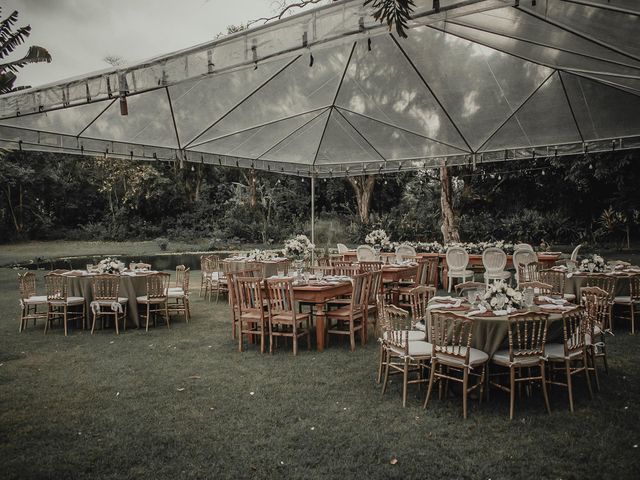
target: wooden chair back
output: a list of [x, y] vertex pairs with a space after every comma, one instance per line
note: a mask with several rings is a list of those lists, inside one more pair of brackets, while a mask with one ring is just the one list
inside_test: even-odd
[[36, 275], [32, 272], [28, 271], [22, 274], [18, 273], [18, 280], [21, 299], [27, 299], [32, 296], [36, 296]]
[[564, 272], [557, 271], [551, 270], [543, 270], [539, 272], [539, 280], [544, 283], [551, 285], [551, 294], [560, 295], [564, 295], [564, 287], [566, 279], [566, 276]]
[[468, 366], [471, 347], [473, 320], [455, 313], [442, 311], [431, 310], [431, 339], [434, 355], [441, 354], [460, 360], [464, 366]]
[[544, 358], [544, 349], [546, 340], [548, 324], [548, 314], [544, 313], [526, 312], [508, 316], [509, 326], [508, 334], [509, 350], [509, 358], [512, 363], [518, 359], [533, 357]]
[[529, 282], [524, 282], [520, 283], [520, 288], [523, 289], [532, 288], [536, 294], [548, 295], [552, 294], [553, 289], [552, 285], [537, 281], [531, 281]]
[[379, 261], [362, 261], [358, 263], [359, 269], [360, 267], [360, 272], [371, 272], [379, 270], [383, 269], [382, 268], [383, 262]]
[[325, 267], [331, 266], [331, 257], [324, 255], [326, 256], [323, 256], [317, 257], [317, 266], [327, 266]]
[[98, 275], [93, 277], [91, 283], [93, 299], [97, 301], [109, 301], [116, 302], [118, 301], [120, 282], [120, 276], [118, 275], [104, 274], [106, 275]]
[[438, 258], [423, 258], [418, 261], [418, 266], [416, 274], [415, 284], [416, 286], [421, 285], [436, 286], [437, 282], [437, 272]]
[[263, 317], [264, 315], [264, 305], [263, 282], [262, 277], [248, 277], [236, 275], [234, 279], [238, 306], [240, 315], [244, 315], [250, 313], [256, 313]]
[[381, 325], [382, 337], [387, 345], [403, 351], [408, 356], [409, 341], [408, 337], [411, 325], [409, 317], [409, 312], [394, 305], [385, 305], [380, 308], [382, 312]]
[[585, 334], [587, 333], [588, 321], [584, 307], [579, 306], [562, 314], [563, 332], [564, 354], [567, 357], [573, 353], [584, 349], [585, 345]]
[[589, 323], [587, 330], [591, 335], [593, 339], [596, 327], [603, 331], [607, 328], [608, 323], [609, 305], [609, 296], [606, 291], [598, 287], [584, 287], [580, 289], [581, 303], [585, 310]]
[[267, 278], [265, 282], [270, 315], [290, 314], [292, 321], [295, 319], [295, 301], [293, 287], [291, 278]]
[[640, 302], [640, 274], [634, 274], [629, 277], [630, 292], [630, 296], [631, 302]]
[[167, 291], [169, 286], [170, 278], [170, 274], [166, 273], [157, 273], [146, 276], [146, 287], [147, 297], [149, 300], [154, 299], [159, 299], [167, 297]]
[[382, 292], [382, 269], [370, 271], [370, 281], [368, 291], [368, 305], [375, 305], [377, 296], [379, 294]]
[[181, 282], [178, 286], [182, 287], [183, 292], [187, 295], [189, 291], [190, 273], [190, 268], [185, 268], [182, 274]]
[[360, 309], [365, 310], [368, 300], [368, 296], [371, 273], [357, 273], [352, 276], [352, 281], [351, 306], [352, 311]]
[[612, 302], [615, 296], [615, 290], [616, 278], [613, 276], [601, 274], [595, 274], [597, 275], [590, 274], [592, 275], [587, 275], [586, 286], [591, 287], [598, 287], [607, 292], [609, 296], [609, 301]]
[[427, 310], [428, 302], [432, 299], [436, 292], [436, 287], [424, 285], [419, 285], [411, 290], [409, 293], [412, 317], [411, 316], [412, 329], [418, 323], [423, 320], [426, 326], [427, 324]]
[[353, 264], [348, 264], [346, 265], [342, 265], [338, 266], [334, 265], [333, 270], [335, 275], [344, 275], [352, 277], [360, 273], [360, 266]]
[[129, 270], [150, 270], [152, 266], [148, 263], [140, 262], [131, 262], [129, 265]]
[[186, 266], [184, 265], [178, 265], [177, 267], [176, 265], [175, 285], [177, 287], [181, 287], [182, 285], [182, 281], [184, 273], [185, 269], [186, 271]]
[[539, 262], [535, 261], [536, 262], [523, 263], [519, 263], [517, 268], [518, 274], [518, 283], [519, 285], [525, 282], [529, 282], [540, 281], [540, 277], [539, 273], [541, 268]]
[[484, 292], [486, 288], [486, 284], [481, 282], [469, 281], [454, 285], [455, 290], [460, 296], [464, 296], [468, 290], [480, 290]]
[[68, 278], [62, 274], [50, 273], [45, 275], [44, 279], [45, 281], [45, 288], [48, 301], [66, 301], [68, 297]]

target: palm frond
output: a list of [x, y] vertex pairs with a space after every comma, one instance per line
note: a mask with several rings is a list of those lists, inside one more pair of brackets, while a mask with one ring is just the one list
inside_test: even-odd
[[0, 58], [4, 58], [8, 54], [10, 53], [21, 44], [25, 41], [25, 38], [29, 36], [31, 28], [30, 26], [20, 28], [14, 33], [10, 35], [5, 39], [0, 42]]
[[[10, 16], [0, 22], [0, 41], [4, 41], [11, 33], [13, 25], [17, 22], [18, 16], [18, 12], [14, 11]], [[1, 6], [0, 8], [0, 14], [1, 12]]]
[[45, 48], [37, 46], [30, 46], [26, 55], [22, 58], [8, 63], [0, 64], [0, 73], [7, 70], [17, 72], [19, 68], [21, 68], [28, 64], [45, 62], [50, 63], [52, 58], [48, 51]]
[[373, 15], [374, 19], [382, 23], [386, 22], [390, 31], [395, 25], [396, 31], [400, 37], [407, 38], [406, 30], [408, 27], [408, 22], [415, 6], [413, 0], [365, 0], [364, 6], [371, 4], [374, 10]]

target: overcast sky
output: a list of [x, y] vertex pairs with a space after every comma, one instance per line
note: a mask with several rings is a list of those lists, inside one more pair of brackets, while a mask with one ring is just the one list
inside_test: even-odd
[[[25, 45], [37, 45], [47, 48], [53, 58], [52, 63], [25, 66], [19, 74], [16, 85], [27, 85], [36, 86], [110, 67], [103, 59], [108, 55], [119, 56], [129, 63], [178, 50], [211, 40], [220, 32], [226, 32], [227, 25], [244, 23], [249, 20], [273, 15], [273, 0], [2, 0], [2, 19], [16, 9], [19, 13], [18, 26], [31, 25], [32, 31]], [[26, 53], [27, 47], [23, 46], [9, 58], [14, 59]]]

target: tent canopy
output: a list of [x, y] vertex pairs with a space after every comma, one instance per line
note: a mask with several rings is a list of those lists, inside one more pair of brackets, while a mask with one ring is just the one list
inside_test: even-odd
[[440, 166], [635, 148], [640, 147], [640, 6], [636, 0], [440, 0], [439, 7], [431, 0], [417, 0], [407, 39], [402, 39], [374, 21], [362, 0], [346, 0], [126, 68], [113, 69], [0, 97], [0, 145], [12, 149], [48, 151], [149, 160], [176, 160], [253, 168], [304, 176], [346, 176]]

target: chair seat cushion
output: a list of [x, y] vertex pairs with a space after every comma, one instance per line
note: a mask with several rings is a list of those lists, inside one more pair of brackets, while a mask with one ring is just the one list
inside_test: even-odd
[[[93, 301], [101, 306], [109, 306], [113, 303], [112, 300], [95, 300]], [[118, 297], [118, 301], [117, 302], [122, 304], [128, 302], [128, 298], [124, 297]]]
[[511, 276], [511, 272], [502, 270], [504, 271], [490, 272], [485, 272], [484, 274], [484, 278], [487, 279], [509, 279]]
[[[432, 353], [432, 344], [428, 342], [424, 341], [410, 341], [408, 345], [408, 355], [414, 357], [430, 357]], [[389, 349], [393, 354], [400, 355], [404, 355], [404, 350], [400, 348], [394, 347], [390, 347]]]
[[[488, 361], [489, 357], [485, 352], [471, 347], [469, 354], [469, 365], [471, 366], [480, 365]], [[446, 365], [462, 367], [464, 364], [464, 359], [452, 356], [443, 352], [439, 352], [435, 355], [439, 362]], [[460, 354], [466, 355], [467, 346], [460, 349]], [[454, 349], [458, 354], [458, 348]]]
[[[282, 313], [271, 316], [271, 321], [274, 323], [292, 323], [292, 317], [291, 313]], [[309, 318], [309, 313], [295, 313], [295, 320], [299, 322], [299, 321], [303, 321]]]
[[619, 304], [623, 304], [630, 305], [631, 303], [638, 303], [637, 299], [633, 302], [632, 301], [630, 296], [616, 296], [614, 299], [614, 303]]
[[181, 287], [169, 287], [168, 290], [170, 292], [182, 292], [183, 290], [183, 288]]
[[[493, 354], [492, 359], [496, 364], [504, 366], [509, 366], [511, 362], [510, 363], [509, 350], [507, 349], [497, 351]], [[538, 365], [540, 361], [540, 357], [534, 357], [530, 356], [522, 357], [518, 357], [516, 356], [513, 363], [520, 366], [531, 366]]]
[[178, 298], [182, 298], [186, 296], [183, 290], [175, 291], [173, 291], [169, 290], [168, 293], [168, 298], [172, 298], [173, 299]]
[[[327, 316], [332, 318], [337, 317], [348, 317], [352, 314], [352, 310], [350, 304], [349, 306], [341, 307], [337, 309], [333, 310], [327, 312]], [[353, 311], [353, 316], [362, 314], [362, 309], [356, 307]]]
[[563, 298], [568, 301], [571, 302], [575, 301], [577, 295], [569, 293], [565, 293], [564, 295], [563, 293]]
[[46, 295], [41, 295], [43, 296], [32, 296], [23, 300], [23, 303], [32, 305], [37, 304], [45, 304], [47, 303], [47, 299]]
[[[560, 343], [549, 343], [545, 345], [545, 354], [549, 360], [561, 360], [565, 358], [564, 353], [564, 345]], [[574, 358], [582, 355], [582, 350], [576, 350], [569, 353], [569, 358]]]
[[166, 301], [167, 297], [153, 298], [149, 299], [146, 294], [145, 296], [140, 296], [136, 297], [137, 302], [142, 303], [162, 303]]
[[475, 273], [471, 270], [465, 270], [449, 270], [448, 272], [448, 276], [451, 277], [463, 277], [471, 276]]
[[[425, 333], [424, 331], [414, 330], [408, 330], [408, 339], [410, 342], [415, 341], [424, 341], [425, 339]], [[386, 340], [390, 337], [389, 332], [385, 331], [383, 334], [383, 339]], [[404, 340], [405, 336], [404, 337], [404, 333], [402, 333], [401, 339]], [[398, 332], [400, 331], [395, 331]]]
[[76, 305], [83, 304], [85, 301], [84, 297], [73, 297], [69, 296], [71, 297], [67, 297], [66, 302], [64, 300], [53, 300], [49, 302], [53, 305], [63, 305], [66, 303], [66, 305]]

